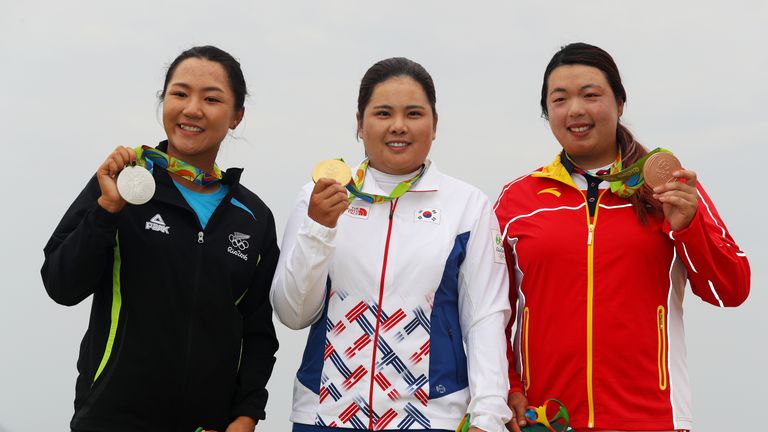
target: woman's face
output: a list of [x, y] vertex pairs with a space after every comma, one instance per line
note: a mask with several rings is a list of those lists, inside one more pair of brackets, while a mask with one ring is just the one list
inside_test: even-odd
[[361, 118], [358, 113], [358, 132], [364, 143], [365, 150], [372, 167], [389, 174], [406, 174], [416, 171], [425, 161], [436, 133], [436, 122], [429, 102], [421, 85], [410, 77], [399, 76], [391, 78], [376, 85]]
[[234, 129], [242, 118], [244, 110], [235, 111], [234, 106], [235, 95], [232, 90], [225, 70], [219, 63], [199, 58], [189, 58], [179, 63], [168, 84], [163, 101], [163, 125], [169, 141], [169, 154], [202, 169], [211, 169], [221, 143], [229, 129]]
[[616, 135], [618, 120], [623, 110], [623, 103], [617, 103], [615, 96], [602, 71], [594, 67], [583, 65], [562, 65], [553, 70], [548, 79], [547, 107], [550, 127], [554, 135], [566, 152], [576, 164], [585, 169], [592, 169], [607, 165], [615, 160], [617, 153]]

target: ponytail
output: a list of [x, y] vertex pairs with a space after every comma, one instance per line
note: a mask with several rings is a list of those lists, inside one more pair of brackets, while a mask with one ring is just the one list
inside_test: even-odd
[[[616, 141], [622, 156], [622, 167], [626, 168], [640, 159], [648, 153], [647, 149], [637, 141], [628, 129], [620, 123], [618, 123]], [[641, 223], [646, 224], [649, 215], [654, 216], [662, 214], [661, 204], [653, 198], [653, 192], [648, 186], [644, 185], [628, 198], [632, 205], [636, 216]]]

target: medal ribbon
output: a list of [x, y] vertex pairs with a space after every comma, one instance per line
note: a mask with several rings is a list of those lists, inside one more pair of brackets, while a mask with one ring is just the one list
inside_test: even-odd
[[164, 169], [201, 186], [205, 186], [220, 181], [222, 177], [222, 173], [218, 166], [214, 164], [214, 173], [208, 173], [192, 165], [175, 158], [155, 148], [147, 146], [136, 147], [135, 150], [139, 163], [151, 172], [155, 164]]
[[402, 196], [414, 185], [419, 181], [423, 174], [430, 165], [430, 161], [426, 160], [417, 174], [413, 177], [400, 183], [391, 191], [389, 195], [380, 195], [364, 193], [361, 190], [370, 161], [366, 159], [361, 164], [356, 171], [352, 181], [346, 187], [351, 194], [350, 201], [357, 197], [367, 202], [374, 204], [382, 203], [396, 199]]
[[[628, 198], [644, 185], [643, 171], [643, 167], [647, 159], [654, 154], [662, 152], [671, 153], [668, 149], [656, 148], [631, 165], [630, 167], [622, 170], [622, 158], [620, 150], [616, 159], [611, 166], [609, 174], [602, 175], [592, 174], [580, 168], [581, 171], [586, 172], [593, 177], [610, 182], [611, 192], [623, 198]], [[566, 154], [570, 162], [577, 166], [570, 157]]]

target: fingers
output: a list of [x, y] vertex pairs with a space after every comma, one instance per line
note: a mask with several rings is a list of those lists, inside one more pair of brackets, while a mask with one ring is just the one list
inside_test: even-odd
[[98, 170], [98, 174], [103, 175], [107, 175], [113, 178], [127, 165], [136, 163], [136, 155], [134, 150], [128, 147], [119, 146], [110, 154]]
[[512, 410], [513, 416], [512, 420], [506, 425], [508, 431], [517, 432], [521, 432], [521, 427], [523, 427], [527, 424], [525, 415], [525, 411], [528, 405], [528, 401], [524, 394], [520, 392], [514, 392], [509, 395], [508, 404], [509, 408]]
[[313, 189], [309, 204], [308, 213], [309, 217], [321, 224], [330, 228], [335, 227], [338, 219], [348, 206], [348, 195], [346, 189], [340, 184], [332, 179], [322, 178], [317, 181]]

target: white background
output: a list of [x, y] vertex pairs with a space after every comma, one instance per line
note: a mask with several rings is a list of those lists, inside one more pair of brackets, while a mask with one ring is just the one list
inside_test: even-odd
[[[243, 182], [265, 200], [276, 215], [279, 237], [295, 196], [317, 160], [340, 156], [354, 164], [362, 158], [362, 145], [356, 141], [354, 117], [359, 80], [370, 65], [384, 57], [407, 56], [425, 65], [437, 86], [439, 126], [431, 157], [443, 171], [477, 185], [494, 199], [507, 181], [552, 160], [559, 148], [537, 107], [544, 65], [563, 43], [589, 41], [610, 51], [621, 69], [629, 99], [622, 119], [646, 146], [671, 148], [689, 168], [696, 170], [732, 233], [748, 255], [753, 269], [751, 298], [739, 309], [722, 310], [704, 303], [688, 292], [685, 302], [689, 360], [697, 431], [714, 431], [764, 425], [766, 374], [766, 229], [761, 212], [765, 210], [766, 106], [768, 99], [768, 3], [759, 0], [718, 2], [684, 1], [487, 1], [451, 3], [444, 1], [248, 1], [204, 2], [135, 0], [130, 2], [2, 0], [0, 7], [0, 126], [4, 191], [0, 220], [0, 431], [66, 430], [71, 416], [78, 346], [87, 325], [90, 299], [71, 309], [54, 304], [46, 295], [39, 276], [43, 246], [66, 209], [107, 154], [117, 145], [153, 145], [163, 137], [156, 94], [161, 87], [166, 67], [181, 50], [200, 44], [215, 44], [241, 59], [251, 94], [243, 123], [223, 147], [219, 160], [221, 167], [245, 166]], [[268, 419], [257, 430], [287, 432], [293, 377], [303, 350], [306, 332], [294, 332], [276, 323], [281, 346], [269, 389]]]

